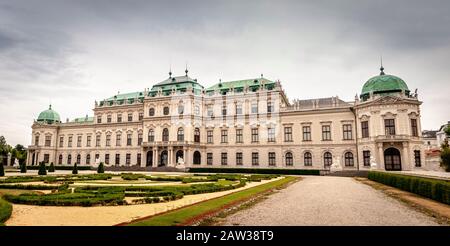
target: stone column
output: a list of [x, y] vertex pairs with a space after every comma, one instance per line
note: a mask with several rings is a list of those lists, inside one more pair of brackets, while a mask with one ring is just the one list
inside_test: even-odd
[[408, 142], [403, 142], [403, 148], [401, 162], [402, 160], [402, 170], [410, 170], [412, 169], [410, 165], [410, 157], [409, 153]]
[[141, 163], [138, 164], [142, 167], [146, 167], [147, 161], [147, 151], [148, 149], [146, 148], [142, 148], [141, 153]]
[[169, 167], [172, 166], [173, 151], [173, 147], [169, 147], [168, 152], [168, 165]]
[[186, 152], [185, 159], [185, 166], [189, 167], [190, 165], [191, 167], [190, 158], [190, 152], [189, 148], [184, 152]]
[[383, 149], [383, 145], [382, 143], [378, 143], [377, 145], [378, 149], [378, 153], [377, 168], [380, 169], [385, 169], [384, 166], [384, 158]]
[[8, 153], [7, 156], [7, 165], [5, 166], [11, 166], [12, 165], [11, 160], [11, 153]]
[[159, 147], [155, 147], [153, 154], [153, 161], [152, 165], [153, 167], [157, 167], [159, 163], [158, 148]]

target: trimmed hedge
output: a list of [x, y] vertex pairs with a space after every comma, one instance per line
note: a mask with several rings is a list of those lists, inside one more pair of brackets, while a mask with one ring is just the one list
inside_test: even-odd
[[14, 189], [33, 190], [56, 190], [60, 188], [61, 187], [60, 185], [56, 186], [52, 185], [32, 185], [14, 184], [0, 184], [0, 189]]
[[297, 175], [320, 175], [320, 170], [308, 169], [282, 169], [250, 168], [191, 168], [190, 167], [189, 172], [194, 173], [244, 173], [267, 174], [276, 174]]
[[5, 222], [9, 219], [12, 213], [12, 205], [6, 201], [0, 198], [0, 225]]
[[426, 197], [446, 204], [450, 204], [450, 181], [439, 180], [430, 178], [424, 178], [420, 177], [389, 173], [381, 172], [371, 171], [367, 174], [369, 179], [380, 183], [394, 187]]
[[[54, 166], [55, 170], [68, 170], [72, 171], [73, 170], [73, 166], [60, 166], [56, 165]], [[77, 169], [80, 170], [95, 170], [90, 166], [77, 166]], [[31, 170], [39, 170], [39, 166], [26, 166], [26, 169]], [[48, 169], [49, 167], [47, 166], [46, 168]]]
[[124, 194], [116, 193], [99, 194], [79, 193], [56, 193], [54, 194], [39, 195], [33, 194], [10, 195], [8, 194], [4, 195], [4, 199], [13, 203], [22, 204], [45, 206], [82, 206], [105, 205], [122, 205], [127, 203], [124, 200]]

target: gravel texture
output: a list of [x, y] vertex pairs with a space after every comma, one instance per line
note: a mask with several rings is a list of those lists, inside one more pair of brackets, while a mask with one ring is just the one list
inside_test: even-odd
[[358, 182], [352, 178], [324, 176], [306, 176], [303, 180], [293, 184], [250, 208], [242, 210], [227, 217], [220, 225], [249, 225], [270, 226], [293, 225], [404, 225], [410, 226], [419, 225], [439, 225], [432, 217], [417, 211], [371, 187]]

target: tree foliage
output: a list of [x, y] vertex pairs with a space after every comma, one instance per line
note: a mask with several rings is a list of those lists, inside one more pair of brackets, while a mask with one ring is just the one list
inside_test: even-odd
[[450, 172], [450, 149], [448, 141], [448, 139], [450, 136], [450, 126], [443, 131], [446, 133], [447, 137], [441, 147], [441, 155], [440, 153], [441, 161], [441, 167], [443, 167], [444, 168], [446, 172]]
[[39, 166], [38, 175], [47, 175], [47, 173], [46, 166], [44, 162], [40, 162]]

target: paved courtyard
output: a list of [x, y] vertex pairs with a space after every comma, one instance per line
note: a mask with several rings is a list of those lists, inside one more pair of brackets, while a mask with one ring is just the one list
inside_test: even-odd
[[351, 178], [324, 176], [307, 176], [302, 180], [270, 196], [265, 200], [248, 209], [242, 210], [227, 217], [221, 225], [272, 225], [276, 226], [287, 225], [409, 225], [439, 225], [433, 218], [415, 210], [394, 199], [387, 196], [380, 191], [374, 189]]

